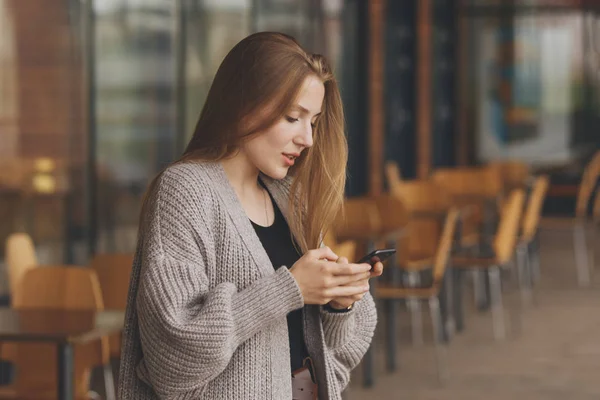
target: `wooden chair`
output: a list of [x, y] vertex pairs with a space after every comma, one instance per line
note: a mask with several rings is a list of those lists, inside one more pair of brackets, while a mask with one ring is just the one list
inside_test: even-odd
[[[436, 347], [436, 351], [438, 370], [438, 378], [443, 381], [445, 374], [443, 365], [443, 325], [440, 311], [439, 300], [440, 291], [442, 287], [446, 269], [448, 264], [459, 213], [456, 209], [451, 209], [448, 213], [444, 225], [443, 232], [439, 241], [436, 254], [433, 265], [433, 278], [430, 286], [413, 287], [397, 286], [393, 284], [377, 282], [374, 287], [374, 294], [377, 299], [403, 299], [411, 301], [428, 301], [434, 330], [434, 340]], [[417, 321], [413, 320], [412, 324], [419, 324], [420, 320]]]
[[[407, 181], [388, 182], [393, 196], [400, 200], [407, 216], [405, 224], [407, 231], [407, 235], [398, 240], [396, 246], [398, 250], [396, 258], [396, 266], [403, 270], [408, 285], [419, 286], [421, 278], [421, 273], [428, 270], [432, 267], [443, 227], [443, 222], [450, 205], [450, 199], [445, 195], [444, 190], [431, 181], [427, 180], [413, 180]], [[407, 303], [413, 320], [412, 329], [413, 344], [417, 346], [423, 344], [423, 337], [421, 329], [421, 302], [412, 300]]]
[[440, 168], [435, 170], [432, 175], [434, 182], [444, 188], [449, 195], [466, 196], [486, 196], [491, 198], [499, 196], [502, 192], [502, 176], [499, 169], [487, 166], [476, 166], [474, 167]]
[[461, 167], [457, 168], [443, 168], [435, 170], [431, 177], [434, 183], [443, 189], [450, 197], [452, 205], [459, 207], [470, 206], [469, 216], [464, 216], [462, 223], [462, 236], [461, 243], [462, 247], [474, 247], [490, 240], [493, 233], [493, 229], [501, 202], [503, 191], [502, 181], [500, 172], [497, 168], [483, 167]]
[[[49, 266], [28, 270], [15, 294], [14, 307], [18, 309], [43, 309], [88, 310], [99, 311], [103, 310], [102, 294], [96, 274], [92, 269], [64, 266]], [[0, 389], [0, 399], [55, 399], [57, 390], [56, 373], [56, 348], [53, 344], [39, 343], [17, 343], [14, 362], [17, 369], [15, 383]], [[89, 399], [89, 384], [91, 368], [98, 365], [109, 365], [109, 349], [107, 337], [98, 341], [75, 347], [74, 369], [75, 395], [77, 399]], [[114, 398], [114, 388], [111, 380], [107, 387], [107, 394], [112, 387], [112, 398]]]
[[[133, 254], [123, 253], [116, 253], [114, 254], [98, 254], [91, 260], [91, 266], [96, 272], [100, 285], [105, 309], [110, 310], [118, 310], [125, 311], [127, 304], [129, 285], [133, 262]], [[121, 333], [113, 334], [109, 339], [110, 355], [114, 358], [119, 358], [121, 349]]]
[[493, 254], [489, 255], [473, 256], [469, 255], [465, 256], [454, 256], [452, 259], [452, 267], [464, 269], [484, 269], [489, 271], [490, 289], [491, 293], [494, 335], [496, 339], [503, 339], [506, 335], [506, 330], [504, 322], [504, 313], [502, 301], [500, 269], [510, 264], [514, 255], [517, 242], [525, 198], [524, 190], [518, 189], [512, 192], [509, 197], [503, 210], [500, 221], [493, 243]]
[[[6, 239], [6, 249], [5, 256], [9, 287], [9, 291], [11, 294], [11, 303], [14, 303], [14, 296], [24, 276], [28, 270], [38, 267], [38, 261], [32, 239], [27, 233], [13, 233]], [[0, 358], [7, 361], [13, 361], [15, 357], [16, 346], [12, 343], [0, 343]]]
[[6, 239], [6, 262], [8, 274], [9, 288], [11, 294], [15, 293], [19, 285], [22, 278], [29, 269], [34, 268], [38, 266], [38, 260], [35, 252], [35, 248], [31, 237], [25, 233], [13, 233]]
[[398, 263], [411, 271], [418, 271], [432, 265], [432, 260], [436, 253], [437, 244], [441, 233], [443, 218], [450, 207], [450, 199], [445, 194], [444, 190], [430, 181], [416, 180], [394, 183], [390, 182], [390, 192], [401, 201], [407, 215], [406, 223], [409, 234], [403, 242], [398, 244], [398, 248], [402, 248], [399, 254]]
[[524, 269], [529, 271], [532, 284], [538, 281], [540, 276], [539, 259], [539, 249], [537, 243], [537, 237], [542, 210], [549, 186], [549, 177], [546, 175], [542, 175], [535, 178], [524, 215], [521, 234], [517, 248], [517, 262], [521, 263]]

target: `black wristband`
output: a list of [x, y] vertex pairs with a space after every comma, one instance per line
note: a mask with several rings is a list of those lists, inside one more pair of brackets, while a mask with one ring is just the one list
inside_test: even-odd
[[352, 308], [352, 306], [348, 307], [350, 308], [341, 309], [337, 309], [333, 307], [329, 304], [325, 304], [323, 307], [327, 312], [334, 313], [344, 313], [349, 312]]

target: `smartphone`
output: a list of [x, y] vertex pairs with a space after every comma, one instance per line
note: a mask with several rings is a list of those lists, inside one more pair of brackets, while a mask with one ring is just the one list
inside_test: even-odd
[[382, 262], [388, 258], [395, 253], [396, 253], [396, 249], [380, 249], [372, 252], [362, 258], [357, 262], [358, 264], [363, 263], [369, 263], [372, 267], [378, 262]]

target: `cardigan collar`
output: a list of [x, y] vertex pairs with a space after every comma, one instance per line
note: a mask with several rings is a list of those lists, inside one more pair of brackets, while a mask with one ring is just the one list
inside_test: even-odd
[[[225, 204], [230, 204], [226, 211], [241, 237], [243, 242], [252, 256], [262, 277], [274, 273], [274, 268], [243, 207], [225, 172], [221, 163], [217, 162], [208, 162], [204, 165], [212, 172], [209, 175], [214, 184], [214, 188]], [[288, 221], [288, 193], [285, 180], [276, 180], [260, 173], [259, 178], [265, 185], [271, 194], [285, 219]]]

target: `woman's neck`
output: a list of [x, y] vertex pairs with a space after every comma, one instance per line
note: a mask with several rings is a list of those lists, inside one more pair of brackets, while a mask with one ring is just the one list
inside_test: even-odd
[[245, 156], [243, 153], [239, 153], [232, 158], [220, 161], [229, 180], [239, 197], [246, 197], [247, 194], [256, 193], [258, 186], [257, 186], [259, 171]]

